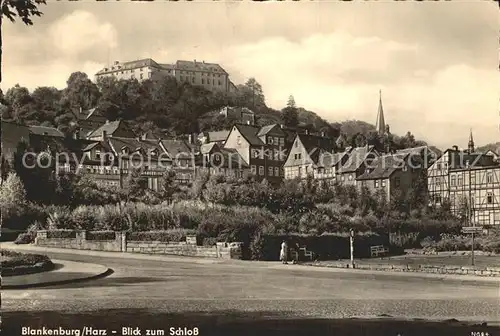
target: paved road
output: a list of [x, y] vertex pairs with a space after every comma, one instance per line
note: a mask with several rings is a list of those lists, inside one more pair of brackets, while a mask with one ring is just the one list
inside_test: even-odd
[[115, 272], [109, 277], [84, 283], [27, 290], [2, 290], [2, 311], [40, 311], [45, 310], [71, 312], [93, 311], [101, 309], [126, 309], [137, 308], [159, 313], [226, 311], [263, 312], [270, 315], [277, 313], [288, 316], [319, 317], [335, 318], [381, 316], [385, 314], [395, 317], [406, 317], [432, 319], [443, 319], [454, 318], [459, 320], [499, 322], [500, 312], [500, 293], [498, 283], [473, 282], [425, 277], [410, 274], [400, 275], [382, 273], [348, 272], [340, 270], [289, 265], [235, 261], [215, 261], [173, 257], [168, 260], [129, 259], [116, 257], [102, 257], [56, 253], [47, 253], [51, 258], [57, 259], [97, 263], [112, 268]]

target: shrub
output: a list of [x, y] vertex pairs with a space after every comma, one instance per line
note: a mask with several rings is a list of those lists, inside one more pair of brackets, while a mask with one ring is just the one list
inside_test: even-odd
[[51, 212], [48, 216], [47, 221], [47, 227], [49, 230], [70, 229], [76, 229], [76, 225], [73, 221], [72, 214], [71, 210], [67, 207], [58, 207]]
[[20, 233], [14, 242], [16, 244], [30, 244], [35, 242], [36, 234], [37, 233]]
[[217, 241], [217, 239], [212, 237], [205, 237], [202, 242], [203, 246], [212, 246], [216, 245]]
[[100, 240], [104, 241], [109, 240], [115, 240], [116, 235], [114, 231], [89, 231], [87, 232], [86, 233], [86, 240]]
[[76, 229], [90, 231], [96, 229], [97, 223], [96, 209], [92, 206], [87, 206], [83, 205], [78, 207], [71, 212], [71, 220], [74, 225]]
[[2, 256], [9, 258], [5, 260], [2, 260], [1, 264], [2, 268], [9, 268], [21, 266], [25, 266], [34, 265], [38, 263], [45, 262], [50, 262], [50, 258], [44, 255], [36, 254], [30, 254], [20, 253], [12, 251], [6, 250], [1, 250]]
[[150, 241], [173, 242], [179, 242], [186, 241], [186, 236], [191, 235], [196, 235], [196, 231], [183, 229], [171, 229], [173, 230], [155, 231], [131, 232], [127, 233], [127, 240], [132, 241]]
[[54, 238], [59, 239], [60, 239], [67, 238], [65, 239], [72, 238], [76, 238], [76, 231], [72, 230], [67, 230], [61, 229], [63, 230], [53, 230], [47, 231], [47, 238], [50, 239]]

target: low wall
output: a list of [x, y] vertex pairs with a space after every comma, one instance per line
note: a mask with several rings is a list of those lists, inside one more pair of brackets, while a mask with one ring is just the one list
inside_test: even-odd
[[[469, 266], [448, 266], [426, 265], [404, 265], [378, 264], [356, 264], [354, 268], [364, 270], [386, 271], [403, 272], [416, 272], [442, 274], [469, 275], [492, 277], [500, 277], [500, 267], [482, 267], [484, 268]], [[351, 268], [350, 264], [346, 262], [342, 263], [338, 262], [336, 263], [302, 263], [302, 265], [325, 267], [342, 268]]]
[[172, 243], [157, 241], [128, 241], [126, 237], [126, 232], [115, 232], [115, 239], [103, 241], [95, 240], [86, 240], [86, 231], [76, 231], [76, 238], [47, 238], [47, 231], [38, 231], [35, 244], [39, 246], [61, 248], [102, 251], [125, 252], [137, 253], [154, 254], [181, 255], [186, 256], [215, 258], [230, 259], [241, 259], [240, 249], [231, 247], [223, 243], [212, 247], [200, 246], [190, 243], [182, 242], [176, 243]]

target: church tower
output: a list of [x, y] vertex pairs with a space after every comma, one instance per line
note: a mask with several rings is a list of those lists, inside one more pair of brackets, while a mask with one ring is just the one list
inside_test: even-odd
[[475, 151], [475, 147], [473, 137], [472, 130], [471, 128], [470, 133], [468, 145], [468, 149], [469, 153], [473, 153]]
[[379, 92], [379, 100], [378, 113], [376, 123], [376, 129], [380, 136], [382, 136], [386, 134], [386, 127], [382, 102], [381, 93], [381, 89]]

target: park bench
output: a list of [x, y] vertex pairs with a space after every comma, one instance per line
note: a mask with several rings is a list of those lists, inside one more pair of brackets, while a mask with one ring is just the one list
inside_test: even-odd
[[372, 257], [376, 257], [378, 256], [387, 254], [389, 251], [390, 250], [382, 245], [377, 245], [375, 246], [371, 246], [370, 248], [370, 252]]
[[304, 247], [306, 246], [302, 247], [298, 250], [302, 251], [302, 253], [304, 257], [304, 258], [308, 258], [309, 260], [313, 260], [313, 253], [312, 251], [308, 251], [306, 247]]

